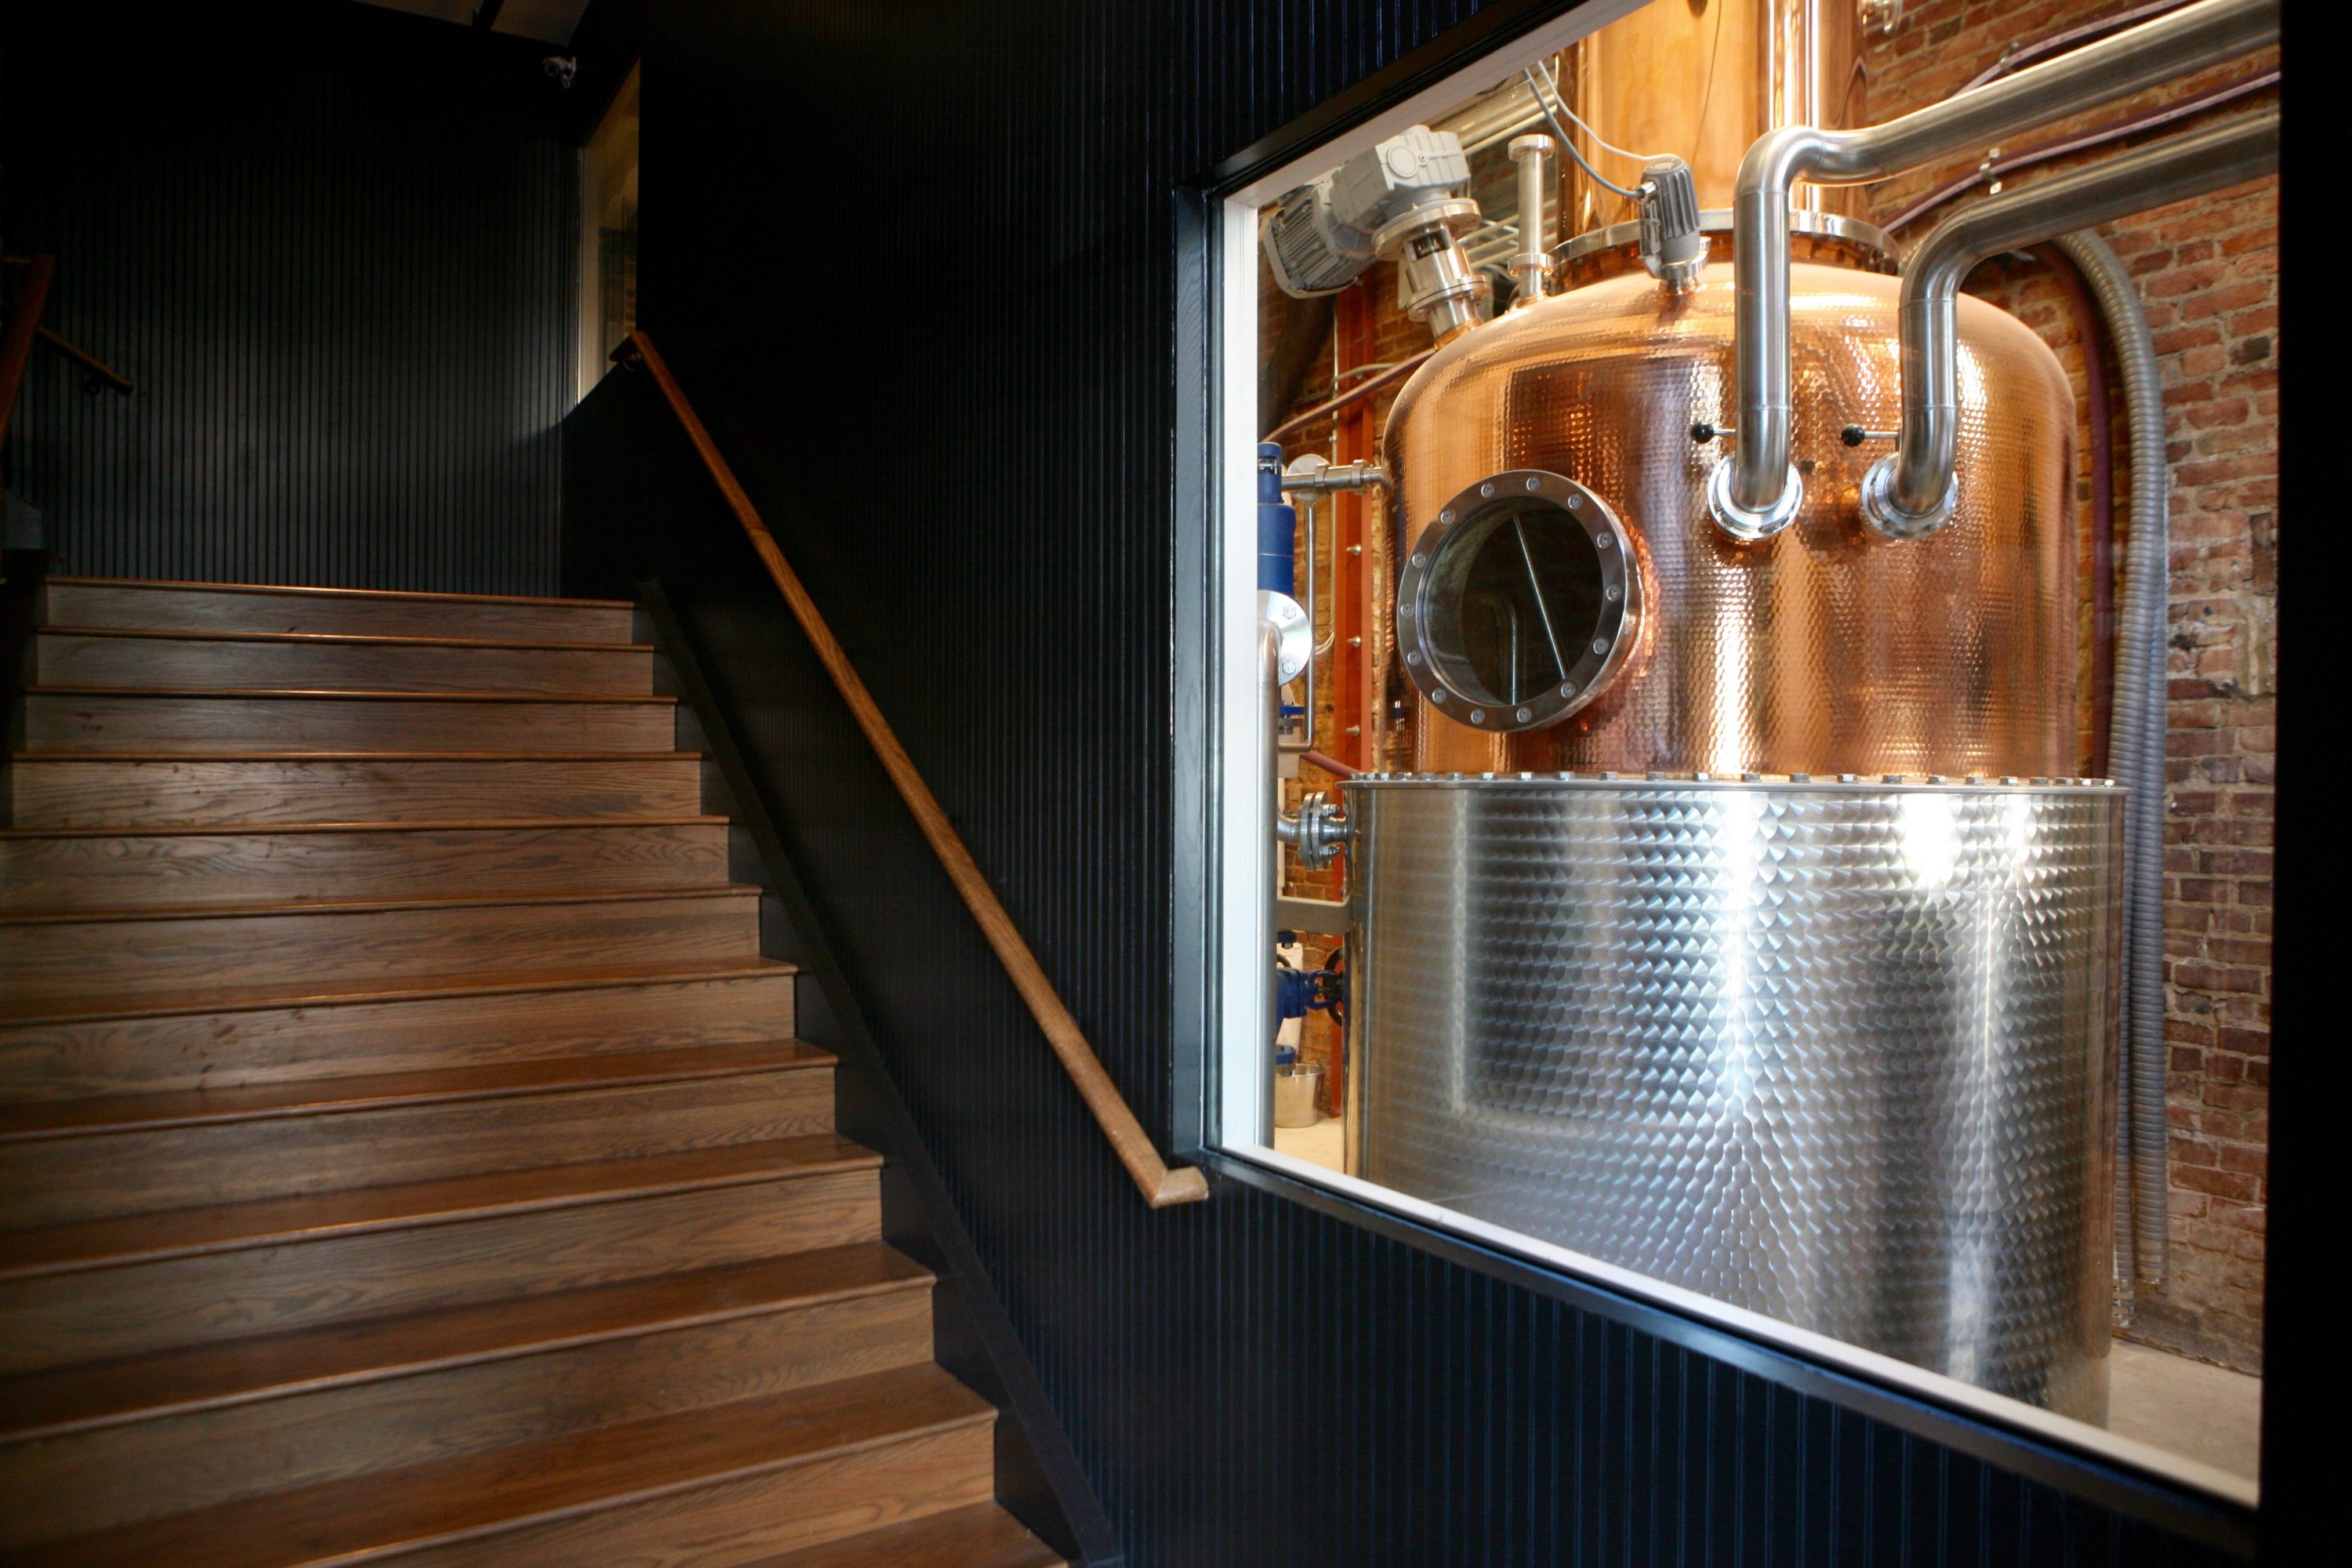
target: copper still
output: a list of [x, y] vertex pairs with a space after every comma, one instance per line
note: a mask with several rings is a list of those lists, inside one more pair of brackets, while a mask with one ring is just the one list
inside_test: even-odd
[[[1735, 539], [1710, 518], [1705, 486], [1734, 425], [1732, 280], [1727, 232], [1716, 232], [1694, 286], [1677, 289], [1642, 270], [1631, 223], [1591, 233], [1563, 247], [1559, 292], [1450, 338], [1402, 389], [1382, 436], [1397, 547], [1399, 665], [1413, 684], [1412, 767], [1425, 772], [1579, 771], [2062, 776], [2075, 773], [2075, 603], [2071, 390], [2058, 359], [2031, 329], [1987, 303], [1959, 300], [1960, 466], [1972, 477], [1952, 525], [1928, 538], [1891, 540], [1864, 526], [1857, 499], [1864, 472], [1889, 447], [1899, 407], [1897, 293], [1890, 244], [1868, 225], [1819, 210], [1799, 213], [1791, 331], [1797, 458], [1806, 500], [1790, 526], [1768, 539]], [[1804, 110], [1828, 121], [1853, 57], [1850, 6], [1817, 0], [1659, 0], [1579, 45], [1562, 90], [1636, 124], [1608, 132], [1632, 147], [1670, 132], [1693, 159], [1702, 202], [1726, 188], [1737, 153], [1775, 117]], [[1530, 498], [1502, 520], [1471, 518], [1496, 475], [1564, 477], [1611, 513], [1630, 568], [1623, 583], [1603, 581], [1611, 530], [1560, 526], [1568, 514]], [[1597, 100], [1629, 68], [1699, 69], [1675, 39], [1722, 25], [1703, 133], [1670, 126], [1685, 89]]]

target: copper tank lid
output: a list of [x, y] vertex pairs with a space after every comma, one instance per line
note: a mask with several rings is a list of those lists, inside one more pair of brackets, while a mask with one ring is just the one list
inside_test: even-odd
[[[1841, 260], [1889, 275], [1899, 270], [1900, 250], [1894, 237], [1872, 224], [1839, 214], [1795, 209], [1790, 216], [1791, 237], [1817, 241], [1815, 259]], [[1641, 226], [1634, 220], [1590, 229], [1565, 242], [1554, 251], [1555, 264], [1563, 268], [1603, 253], [1621, 250], [1632, 258], [1640, 238]], [[1700, 233], [1727, 238], [1734, 231], [1733, 212], [1726, 207], [1700, 213]]]

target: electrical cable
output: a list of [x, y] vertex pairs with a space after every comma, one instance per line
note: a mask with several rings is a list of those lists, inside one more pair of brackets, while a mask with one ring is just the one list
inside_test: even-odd
[[1540, 109], [1567, 153], [1596, 184], [1625, 198], [1637, 201], [1641, 200], [1641, 192], [1616, 184], [1601, 174], [1580, 153], [1545, 96], [1534, 68], [1528, 68], [1522, 71]]
[[1560, 114], [1586, 132], [1598, 147], [1636, 163], [1646, 163], [1662, 155], [1637, 153], [1607, 141], [1591, 125], [1568, 107], [1549, 67], [1538, 60], [1531, 68], [1540, 73], [1553, 102], [1557, 104]]
[[[1696, 151], [1702, 141], [1720, 55], [1720, 37], [1725, 12], [1728, 6], [1717, 8], [1716, 20], [1710, 37], [1706, 73], [1691, 136], [1691, 143]], [[1861, 66], [1861, 59], [1857, 58], [1856, 65]]]

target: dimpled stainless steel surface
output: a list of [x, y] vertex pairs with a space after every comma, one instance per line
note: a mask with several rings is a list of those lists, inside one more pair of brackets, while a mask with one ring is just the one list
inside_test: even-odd
[[2124, 800], [2116, 787], [1386, 780], [1350, 782], [1360, 983], [1349, 1098], [1350, 1169], [1370, 1181], [1759, 1312], [2087, 1420], [2104, 1416], [2109, 1303], [2116, 855]]
[[1463, 727], [1413, 693], [1413, 765], [1427, 771], [1582, 770], [2056, 775], [2074, 772], [2076, 628], [2071, 395], [2060, 363], [2031, 329], [1979, 300], [1958, 300], [1959, 498], [1954, 522], [1931, 538], [1892, 542], [1860, 517], [1861, 480], [1889, 443], [1842, 444], [1843, 426], [1891, 431], [1898, 415], [1897, 279], [1853, 268], [1803, 261], [1793, 268], [1794, 446], [1806, 500], [1784, 531], [1751, 543], [1731, 539], [1710, 518], [1704, 486], [1730, 437], [1695, 443], [1692, 423], [1732, 424], [1732, 269], [1717, 261], [1691, 292], [1672, 296], [1636, 268], [1512, 311], [1445, 344], [1401, 392], [1382, 436], [1400, 542], [1409, 547], [1461, 490], [1501, 470], [1548, 469], [1586, 485], [1612, 506], [1636, 544], [1645, 610], [1639, 640], [1606, 689], [1572, 718], [1541, 730], [1503, 736]]

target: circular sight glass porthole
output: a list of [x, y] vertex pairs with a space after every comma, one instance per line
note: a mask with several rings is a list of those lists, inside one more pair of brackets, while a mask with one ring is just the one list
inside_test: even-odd
[[1400, 618], [1408, 674], [1449, 717], [1486, 729], [1511, 731], [1542, 727], [1583, 706], [1614, 671], [1615, 654], [1629, 629], [1633, 585], [1622, 530], [1599, 498], [1559, 475], [1515, 470], [1472, 485], [1444, 510], [1451, 516], [1420, 538], [1401, 581]]

